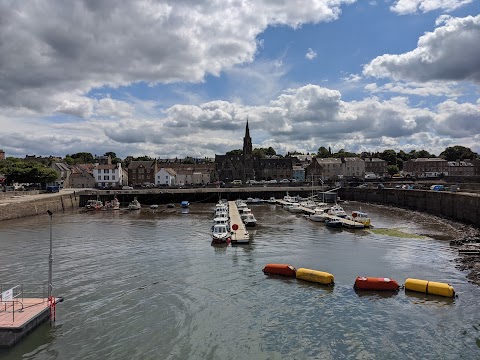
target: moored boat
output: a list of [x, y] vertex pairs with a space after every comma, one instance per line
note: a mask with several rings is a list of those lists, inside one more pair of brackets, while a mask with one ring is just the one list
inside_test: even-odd
[[333, 219], [326, 219], [325, 222], [326, 226], [334, 228], [341, 228], [343, 225], [340, 219], [335, 219], [335, 218]]
[[85, 208], [87, 211], [100, 210], [103, 208], [103, 202], [97, 199], [98, 200], [88, 200], [86, 206], [85, 204]]
[[230, 243], [231, 239], [231, 234], [226, 225], [224, 224], [216, 224], [213, 226], [212, 235], [212, 242], [217, 243]]
[[128, 210], [137, 210], [141, 209], [141, 205], [137, 199], [137, 197], [135, 197], [133, 201], [132, 200], [128, 206]]
[[106, 201], [104, 207], [103, 205], [103, 210], [119, 210], [120, 208], [120, 203], [116, 197], [113, 197], [115, 198], [111, 201]]
[[255, 227], [257, 222], [257, 221], [253, 213], [250, 213], [246, 215], [246, 217], [242, 219], [246, 227]]
[[371, 222], [371, 220], [368, 215], [369, 214], [359, 211], [352, 211], [352, 214], [348, 216], [347, 215], [347, 219], [357, 222], [362, 223], [365, 227], [369, 227]]
[[188, 208], [190, 204], [189, 201], [182, 201], [181, 203], [181, 207], [184, 208]]
[[336, 204], [330, 208], [327, 212], [330, 215], [338, 216], [343, 218], [347, 216], [347, 214], [341, 206], [337, 204]]

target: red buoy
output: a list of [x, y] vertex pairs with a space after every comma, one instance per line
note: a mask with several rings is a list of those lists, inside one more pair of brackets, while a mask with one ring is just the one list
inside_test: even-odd
[[395, 280], [388, 278], [378, 277], [380, 278], [372, 277], [360, 277], [359, 275], [356, 279], [354, 286], [355, 289], [360, 290], [370, 290], [393, 291], [398, 291], [400, 286]]
[[292, 277], [296, 277], [296, 268], [291, 265], [287, 264], [267, 264], [262, 271], [263, 271], [265, 275], [278, 275]]

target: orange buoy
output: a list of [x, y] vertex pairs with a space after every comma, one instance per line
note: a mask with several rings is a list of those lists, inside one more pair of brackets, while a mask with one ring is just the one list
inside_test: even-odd
[[361, 277], [357, 277], [354, 285], [354, 289], [363, 290], [370, 290], [393, 291], [398, 291], [400, 286], [395, 280], [388, 278], [378, 277], [380, 278], [372, 277]]
[[265, 275], [278, 275], [291, 277], [295, 277], [296, 275], [296, 268], [291, 265], [287, 264], [267, 264], [262, 271], [263, 271]]

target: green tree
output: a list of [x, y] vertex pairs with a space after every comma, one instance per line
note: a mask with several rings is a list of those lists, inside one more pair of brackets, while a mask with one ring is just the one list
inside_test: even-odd
[[327, 158], [331, 157], [331, 153], [329, 149], [328, 151], [324, 146], [320, 146], [322, 147], [319, 147], [317, 154], [318, 157], [323, 158]]
[[237, 150], [232, 150], [226, 153], [226, 155], [242, 155], [243, 153], [243, 151], [239, 149], [235, 149]]
[[398, 166], [394, 165], [389, 165], [388, 164], [387, 169], [388, 174], [392, 176], [393, 175], [398, 173], [399, 171], [399, 170]]
[[118, 157], [117, 156], [115, 152], [107, 152], [102, 156], [108, 157], [106, 156], [110, 156], [112, 164], [122, 163], [122, 159]]
[[271, 147], [270, 147], [267, 149], [266, 150], [265, 154], [268, 156], [272, 156], [276, 155], [276, 151]]
[[447, 147], [441, 154], [440, 152], [440, 156], [448, 161], [452, 161], [468, 159], [474, 159], [478, 157], [478, 154], [474, 152], [469, 148], [462, 146], [455, 146], [451, 147]]
[[71, 157], [67, 155], [64, 159], [65, 163], [69, 164], [67, 165], [71, 165], [75, 164], [75, 160]]
[[390, 149], [392, 150], [386, 150], [379, 154], [379, 158], [380, 158], [386, 161], [388, 165], [396, 165], [397, 163], [397, 155], [395, 151], [395, 150]]
[[91, 153], [83, 152], [79, 152], [81, 153], [76, 153], [71, 155], [67, 154], [65, 157], [65, 158], [69, 157], [73, 159], [76, 164], [84, 164], [93, 163], [94, 161], [94, 157]]

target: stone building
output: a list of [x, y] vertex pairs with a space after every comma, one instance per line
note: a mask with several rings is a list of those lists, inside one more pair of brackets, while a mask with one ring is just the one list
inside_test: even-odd
[[69, 179], [69, 186], [72, 188], [95, 188], [95, 180], [93, 176], [93, 170], [94, 164], [77, 164], [70, 166], [71, 173]]
[[155, 184], [155, 176], [158, 171], [158, 166], [156, 160], [150, 161], [131, 161], [128, 166], [128, 179], [129, 185], [134, 186], [139, 186], [147, 184]]
[[418, 158], [408, 160], [403, 163], [403, 170], [404, 174], [406, 174], [418, 177], [434, 177], [442, 175], [448, 175], [449, 166], [447, 160], [440, 158]]
[[372, 173], [378, 176], [384, 176], [387, 172], [387, 163], [385, 160], [377, 158], [366, 158], [364, 159], [365, 165], [365, 173]]
[[349, 179], [354, 178], [363, 178], [365, 175], [365, 162], [361, 159], [357, 157], [350, 157], [348, 158], [315, 158], [305, 170], [306, 181], [312, 181], [309, 179], [336, 180], [343, 178]]
[[240, 180], [244, 183], [250, 180], [279, 180], [292, 178], [292, 158], [262, 158], [253, 156], [253, 151], [252, 140], [250, 136], [248, 120], [247, 121], [243, 146], [243, 151], [239, 154], [215, 155], [215, 165], [216, 179], [225, 182], [231, 182], [234, 180]]
[[474, 166], [471, 162], [467, 161], [463, 161], [457, 160], [459, 161], [449, 161], [448, 164], [448, 175], [451, 176], [472, 176], [475, 174], [475, 170]]
[[0, 161], [5, 160], [5, 153], [3, 149], [0, 149]]

